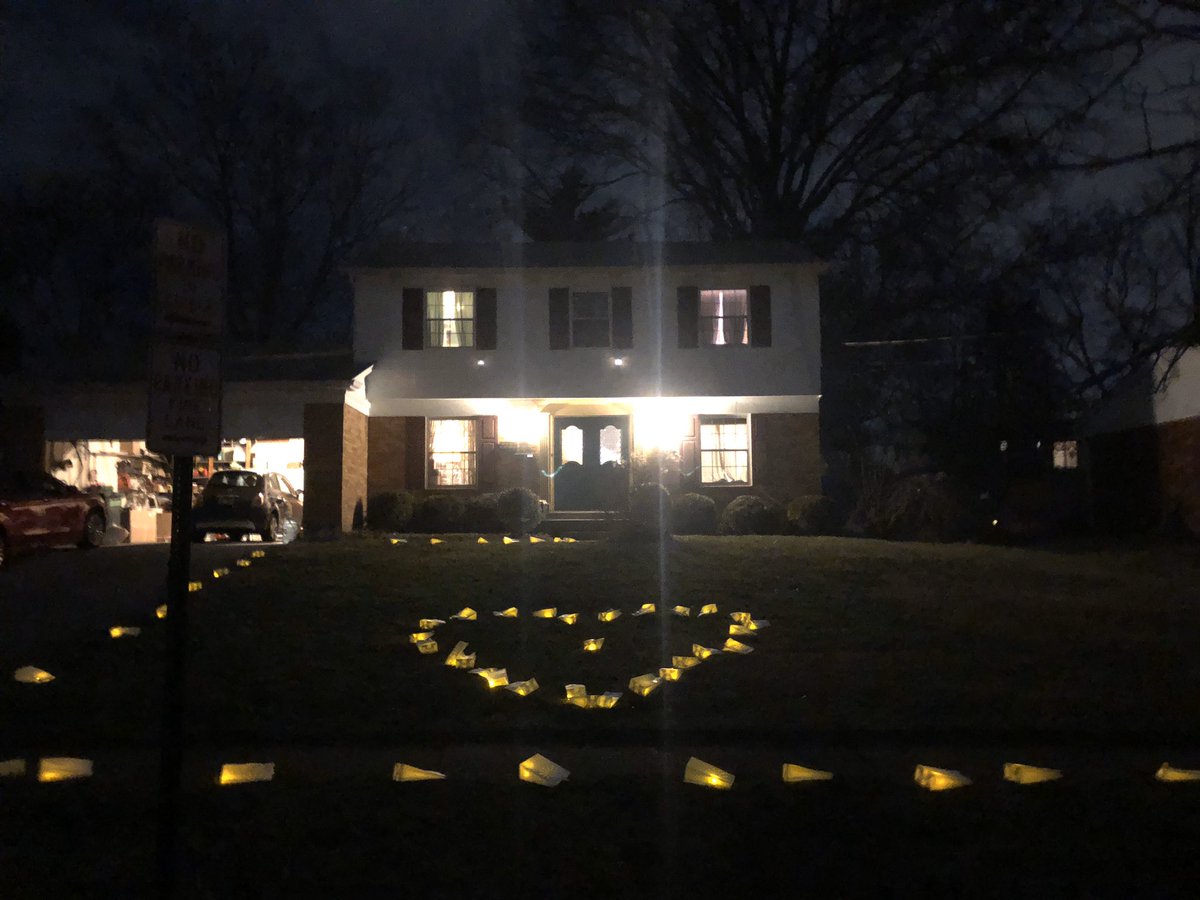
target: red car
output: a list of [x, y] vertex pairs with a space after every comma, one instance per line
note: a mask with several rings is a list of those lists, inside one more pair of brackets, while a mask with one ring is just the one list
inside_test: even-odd
[[101, 497], [83, 493], [51, 476], [43, 473], [0, 474], [0, 570], [4, 567], [12, 554], [28, 548], [73, 544], [86, 548], [99, 546], [103, 542], [107, 525], [104, 502]]

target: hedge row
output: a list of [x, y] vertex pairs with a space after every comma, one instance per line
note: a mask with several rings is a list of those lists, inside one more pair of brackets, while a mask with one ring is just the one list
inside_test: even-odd
[[462, 532], [509, 533], [527, 533], [537, 530], [544, 518], [542, 502], [535, 493], [525, 488], [512, 488], [499, 493], [480, 494], [463, 497], [452, 494], [432, 494], [420, 499], [405, 491], [380, 493], [369, 498], [366, 524], [370, 529], [383, 532], [399, 532], [408, 531], [432, 533]]

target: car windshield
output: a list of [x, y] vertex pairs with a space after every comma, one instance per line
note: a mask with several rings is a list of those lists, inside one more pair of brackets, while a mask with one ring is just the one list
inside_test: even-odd
[[231, 470], [216, 473], [211, 477], [208, 487], [213, 488], [246, 488], [259, 489], [261, 485], [261, 478], [257, 473]]

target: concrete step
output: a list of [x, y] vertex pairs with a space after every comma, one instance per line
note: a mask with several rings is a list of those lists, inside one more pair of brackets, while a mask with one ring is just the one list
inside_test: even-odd
[[607, 535], [614, 526], [623, 519], [616, 514], [599, 511], [558, 511], [549, 514], [540, 529], [549, 535], [563, 537], [588, 538], [593, 539]]

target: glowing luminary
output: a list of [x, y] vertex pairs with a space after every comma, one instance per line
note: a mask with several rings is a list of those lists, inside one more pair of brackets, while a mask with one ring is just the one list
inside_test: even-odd
[[731, 624], [729, 627], [729, 634], [732, 636], [753, 636], [755, 632], [748, 626], [736, 624]]
[[632, 613], [633, 616], [641, 616], [656, 613], [656, 605], [653, 603], [644, 603], [637, 610]]
[[275, 773], [275, 763], [241, 763], [239, 764], [224, 764], [221, 769], [217, 781], [218, 785], [232, 785], [256, 782], [267, 782], [272, 781]]
[[533, 693], [539, 689], [539, 685], [535, 678], [522, 681], [514, 682], [504, 685], [505, 689], [519, 696], [527, 696]]
[[39, 782], [54, 782], [91, 777], [93, 773], [93, 761], [89, 759], [58, 757], [40, 758], [37, 778]]
[[564, 537], [562, 540], [563, 543], [573, 543], [577, 542], [577, 539], [570, 537]]
[[691, 613], [690, 607], [681, 606], [677, 605], [672, 608], [672, 612], [677, 616], [684, 617], [690, 617]]
[[230, 574], [230, 570], [227, 568], [217, 568], [212, 570], [212, 576], [215, 580], [226, 576]]
[[436, 545], [442, 544], [445, 542], [441, 539], [437, 538], [430, 538], [429, 544]]
[[756, 620], [752, 619], [746, 627], [752, 632], [759, 632], [771, 626], [769, 620]]
[[722, 646], [724, 652], [741, 654], [743, 655], [752, 653], [754, 648], [733, 638], [728, 638]]
[[615, 707], [621, 696], [621, 692], [606, 692], [602, 694], [588, 696], [588, 706], [591, 708], [610, 709]]
[[559, 543], [562, 541], [561, 537], [557, 536], [556, 535], [553, 539], [554, 544], [555, 543]]
[[407, 543], [406, 539], [394, 538], [390, 538], [390, 544], [394, 546], [404, 543]]
[[511, 607], [500, 611], [493, 611], [493, 616], [504, 618], [518, 618], [519, 613], [516, 607]]
[[444, 620], [433, 618], [421, 618], [418, 623], [421, 630], [431, 630], [441, 625], [446, 624]]
[[247, 568], [251, 566], [251, 559], [238, 559], [235, 564], [240, 568]]
[[726, 790], [731, 789], [735, 780], [735, 776], [728, 772], [692, 756], [686, 765], [683, 782], [715, 789]]
[[749, 624], [752, 619], [750, 612], [733, 612], [729, 614], [731, 619], [734, 623], [745, 626]]
[[445, 660], [445, 665], [455, 668], [474, 668], [475, 655], [467, 653], [467, 642], [460, 641], [455, 646]]
[[651, 673], [647, 673], [630, 679], [629, 686], [630, 691], [641, 696], [647, 696], [659, 687], [662, 682], [662, 677]]
[[1003, 778], [1007, 781], [1022, 785], [1026, 785], [1054, 781], [1062, 778], [1061, 770], [1015, 763], [1005, 763], [1003, 767]]
[[915, 783], [926, 790], [935, 791], [951, 790], [972, 784], [971, 780], [960, 772], [953, 770], [943, 769], [922, 765], [917, 765], [914, 772], [914, 779]]
[[1200, 770], [1175, 768], [1164, 761], [1154, 775], [1157, 781], [1170, 783], [1179, 782], [1193, 782], [1200, 781]]
[[203, 585], [201, 581], [188, 581], [188, 593], [198, 592], [202, 589]]
[[476, 668], [470, 670], [470, 674], [474, 674], [478, 675], [484, 679], [488, 685], [488, 687], [493, 689], [507, 685], [508, 681], [506, 669], [502, 668]]
[[519, 541], [508, 536], [503, 536], [503, 543], [507, 545], [519, 543]]
[[557, 608], [544, 608], [533, 611], [532, 616], [536, 618], [550, 619], [555, 617], [557, 614]]
[[114, 626], [109, 629], [109, 633], [111, 638], [135, 637], [141, 634], [141, 628], [132, 626]]
[[428, 781], [433, 780], [443, 780], [447, 777], [442, 773], [431, 770], [427, 770], [401, 763], [396, 763], [393, 768], [393, 781], [400, 782]]
[[484, 537], [480, 536], [475, 543], [480, 544], [487, 544], [490, 542]]
[[438, 643], [434, 640], [427, 640], [416, 643], [416, 647], [421, 655], [429, 655], [437, 653], [438, 649]]
[[598, 614], [598, 620], [602, 622], [611, 622], [618, 618], [621, 614], [620, 610], [610, 608], [606, 610], [602, 611]]
[[260, 559], [266, 557], [266, 552], [262, 550], [255, 550], [250, 553], [252, 558]]
[[558, 619], [566, 624], [571, 625], [576, 624], [578, 617], [578, 613], [568, 613], [566, 614], [562, 614], [557, 617]]
[[55, 676], [48, 672], [39, 668], [32, 666], [25, 666], [15, 670], [13, 676], [15, 681], [22, 683], [35, 684], [45, 684], [54, 680]]
[[582, 649], [587, 652], [597, 652], [602, 649], [604, 642], [604, 638], [589, 638], [583, 642]]
[[167, 604], [163, 604], [156, 607], [155, 613], [157, 619], [164, 619], [167, 617], [168, 609]]
[[692, 655], [700, 660], [706, 659], [722, 651], [717, 648], [709, 648], [699, 644], [692, 644]]
[[567, 684], [565, 687], [565, 703], [583, 708], [587, 708], [589, 704], [589, 698], [585, 684]]
[[700, 665], [701, 659], [696, 656], [672, 656], [672, 666], [679, 669], [688, 669]]
[[718, 611], [718, 606], [714, 603], [711, 603], [702, 605], [698, 613], [698, 616], [703, 616], [716, 614]]
[[12, 759], [10, 760], [0, 760], [0, 777], [23, 777], [26, 773], [26, 761], [23, 759]]
[[556, 786], [569, 778], [569, 771], [540, 754], [536, 754], [519, 764], [518, 772], [520, 780], [534, 784], [550, 787]]
[[530, 535], [529, 540], [531, 544], [544, 542], [545, 539]]
[[675, 667], [659, 667], [659, 677], [664, 681], [677, 682], [681, 679], [682, 673], [682, 669]]
[[410, 634], [410, 643], [417, 644], [428, 640], [434, 637], [434, 631], [422, 631]]
[[786, 764], [782, 765], [782, 780], [786, 783], [793, 783], [830, 780], [834, 777], [832, 772], [815, 769], [795, 764]]
[[466, 607], [450, 617], [452, 620], [461, 621], [475, 621], [477, 618], [477, 612], [473, 609], [469, 607]]

